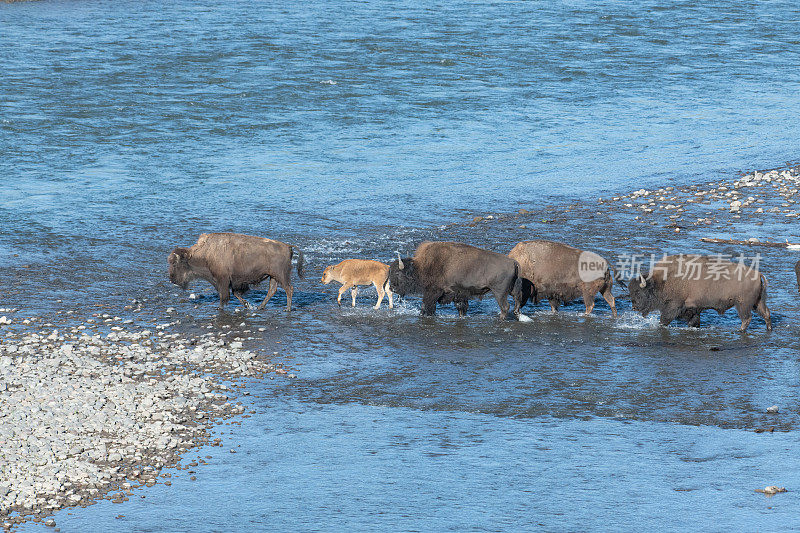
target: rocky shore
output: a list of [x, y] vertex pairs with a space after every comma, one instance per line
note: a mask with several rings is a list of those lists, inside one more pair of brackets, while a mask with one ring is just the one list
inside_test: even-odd
[[600, 203], [615, 203], [617, 207], [635, 213], [635, 220], [654, 225], [661, 223], [653, 217], [660, 215], [669, 226], [677, 230], [691, 226], [709, 226], [722, 219], [729, 223], [738, 219], [755, 219], [755, 225], [764, 224], [758, 218], [779, 216], [791, 221], [800, 217], [800, 210], [797, 206], [797, 195], [800, 188], [800, 171], [796, 168], [747, 173], [734, 181], [714, 181], [701, 185], [652, 189], [640, 189], [627, 194], [600, 200]]
[[[800, 213], [798, 198], [800, 191], [800, 166], [744, 173], [737, 178], [703, 182], [687, 185], [642, 188], [622, 194], [601, 197], [593, 201], [551, 206], [529, 205], [513, 214], [505, 213], [473, 215], [469, 221], [442, 226], [442, 238], [457, 239], [461, 231], [468, 230], [467, 235], [493, 228], [524, 230], [519, 237], [526, 237], [531, 230], [548, 235], [550, 227], [557, 227], [560, 232], [567, 226], [579, 224], [582, 232], [593, 236], [602, 235], [605, 243], [615, 248], [626, 245], [641, 236], [639, 249], [651, 251], [676, 237], [681, 238], [686, 234], [702, 237], [718, 236], [746, 241], [754, 247], [771, 237], [782, 242], [788, 237], [795, 239], [797, 223]], [[619, 228], [627, 223], [644, 228], [625, 235], [619, 231], [609, 232], [607, 228], [613, 226]]]
[[182, 453], [202, 445], [221, 445], [220, 439], [211, 440], [209, 430], [223, 419], [245, 412], [242, 405], [234, 402], [241, 379], [275, 373], [294, 377], [267, 360], [266, 356], [243, 349], [241, 341], [228, 341], [223, 334], [209, 333], [190, 339], [169, 331], [169, 323], [146, 329], [111, 315], [99, 315], [60, 331], [51, 324], [37, 325], [37, 319], [10, 318], [15, 310], [5, 310], [7, 317], [0, 330], [0, 523], [7, 530], [27, 520], [40, 520], [65, 507], [89, 505], [103, 498], [119, 502], [126, 500], [138, 486], [151, 485], [170, 476], [161, 469], [180, 465]]

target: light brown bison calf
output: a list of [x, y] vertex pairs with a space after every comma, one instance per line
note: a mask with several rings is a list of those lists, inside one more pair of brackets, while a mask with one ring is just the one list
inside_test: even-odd
[[523, 287], [522, 306], [531, 298], [537, 303], [541, 299], [547, 299], [553, 312], [557, 311], [560, 304], [582, 298], [585, 305], [585, 313], [590, 314], [594, 307], [595, 296], [599, 291], [610, 307], [613, 317], [617, 316], [615, 300], [612, 294], [613, 279], [607, 261], [598, 255], [591, 252], [586, 252], [562, 243], [544, 240], [522, 241], [514, 247], [508, 255], [519, 263], [519, 277], [524, 279]]
[[393, 294], [389, 287], [388, 280], [389, 266], [374, 260], [346, 259], [337, 264], [326, 267], [321, 280], [326, 285], [333, 281], [336, 281], [343, 284], [338, 293], [337, 302], [341, 305], [341, 296], [347, 289], [351, 289], [352, 306], [355, 307], [358, 285], [374, 285], [378, 293], [378, 300], [373, 308], [378, 310], [385, 295], [388, 295], [389, 307], [393, 309]]
[[185, 290], [190, 282], [195, 279], [203, 279], [213, 284], [220, 296], [220, 310], [229, 302], [231, 292], [245, 307], [250, 305], [240, 296], [248, 291], [251, 285], [256, 285], [269, 278], [269, 287], [266, 297], [258, 309], [263, 309], [280, 285], [287, 294], [287, 310], [291, 310], [293, 289], [290, 278], [291, 262], [294, 249], [298, 252], [297, 269], [298, 276], [303, 278], [303, 255], [299, 248], [282, 242], [260, 237], [230, 233], [201, 234], [196, 244], [188, 248], [176, 247], [168, 257], [170, 281]]

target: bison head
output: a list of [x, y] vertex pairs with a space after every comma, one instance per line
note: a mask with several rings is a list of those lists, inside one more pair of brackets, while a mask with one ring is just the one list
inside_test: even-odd
[[631, 279], [628, 284], [628, 288], [631, 299], [633, 309], [640, 312], [643, 316], [647, 316], [651, 312], [658, 308], [657, 298], [655, 292], [655, 286], [652, 278], [646, 279], [640, 274], [637, 278]]
[[324, 269], [321, 281], [322, 283], [327, 285], [328, 284], [335, 280], [333, 273], [334, 266], [328, 266]]
[[422, 288], [419, 281], [413, 258], [407, 257], [402, 259], [398, 252], [398, 259], [390, 264], [388, 279], [391, 291], [400, 296], [422, 292]]
[[189, 283], [193, 278], [192, 273], [192, 269], [188, 262], [189, 250], [185, 248], [178, 247], [173, 250], [168, 257], [169, 273], [169, 277], [171, 282], [185, 290], [187, 289]]

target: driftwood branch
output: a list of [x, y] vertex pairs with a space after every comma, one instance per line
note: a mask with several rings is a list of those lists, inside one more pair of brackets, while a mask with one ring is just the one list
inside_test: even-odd
[[787, 242], [781, 243], [781, 242], [740, 240], [721, 239], [704, 237], [700, 239], [703, 242], [723, 244], [741, 245], [748, 246], [772, 247], [775, 248], [787, 248], [796, 250], [800, 250], [800, 243], [791, 243]]

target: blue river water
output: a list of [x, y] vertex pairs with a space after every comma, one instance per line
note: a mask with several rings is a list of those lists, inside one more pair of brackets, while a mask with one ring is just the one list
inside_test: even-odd
[[[172, 305], [199, 326], [219, 324], [212, 290], [198, 285], [202, 305], [197, 309], [165, 278], [165, 257], [174, 245], [190, 245], [205, 231], [233, 231], [267, 236], [300, 245], [309, 259], [309, 279], [297, 284], [295, 313], [283, 314], [281, 298], [260, 314], [229, 320], [269, 330], [255, 345], [288, 360], [299, 378], [250, 383], [253, 415], [233, 430], [221, 425], [227, 452], [189, 479], [140, 491], [146, 498], [57, 513], [61, 531], [292, 530], [616, 530], [632, 527], [671, 530], [786, 530], [800, 528], [797, 491], [798, 367], [798, 304], [785, 253], [767, 256], [776, 331], [767, 337], [759, 319], [740, 337], [735, 316], [709, 317], [706, 328], [659, 328], [620, 303], [621, 319], [613, 325], [602, 303], [595, 317], [581, 317], [576, 306], [527, 324], [497, 324], [493, 302], [476, 304], [465, 321], [446, 311], [434, 321], [419, 319], [413, 298], [394, 311], [368, 309], [369, 291], [354, 310], [335, 307], [334, 290], [317, 282], [323, 266], [350, 256], [388, 260], [446, 226], [479, 215], [597, 203], [597, 198], [637, 189], [732, 179], [755, 169], [781, 168], [800, 160], [800, 5], [790, 1], [357, 2], [71, 1], [44, 0], [0, 5], [0, 300], [35, 313], [125, 305], [132, 298], [148, 300], [155, 315]], [[699, 251], [696, 239], [644, 234], [611, 216], [606, 223], [542, 225], [469, 234], [464, 239], [504, 252], [522, 238], [548, 237], [612, 253], [614, 246]], [[752, 489], [785, 484], [791, 491], [768, 499]], [[763, 414], [774, 403], [782, 406], [779, 418]], [[771, 425], [777, 433], [754, 434], [752, 429]]]

